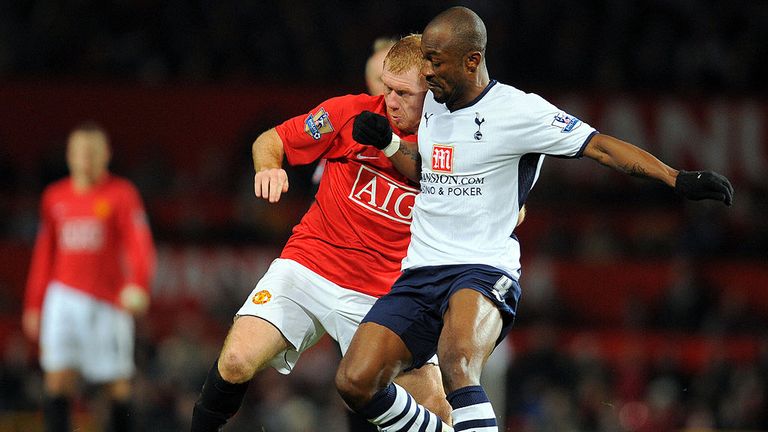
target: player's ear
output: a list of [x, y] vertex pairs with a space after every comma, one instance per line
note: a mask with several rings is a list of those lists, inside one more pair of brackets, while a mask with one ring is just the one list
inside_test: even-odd
[[471, 51], [465, 56], [464, 61], [464, 65], [466, 70], [471, 73], [475, 73], [477, 70], [482, 60], [482, 54], [478, 51]]

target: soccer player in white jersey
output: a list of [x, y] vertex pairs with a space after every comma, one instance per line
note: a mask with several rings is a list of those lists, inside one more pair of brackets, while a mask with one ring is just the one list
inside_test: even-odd
[[[538, 176], [544, 154], [575, 158], [585, 156], [621, 172], [662, 181], [690, 200], [712, 199], [731, 204], [734, 191], [726, 178], [714, 172], [689, 172], [674, 170], [640, 148], [598, 132], [578, 118], [563, 112], [540, 97], [491, 80], [485, 64], [486, 31], [482, 20], [468, 8], [454, 7], [438, 15], [425, 28], [421, 48], [425, 62], [422, 70], [430, 90], [427, 94], [418, 133], [418, 154], [405, 174], [421, 183], [414, 207], [411, 242], [403, 266], [403, 273], [389, 293], [379, 299], [364, 319], [337, 371], [336, 384], [346, 403], [385, 431], [419, 431], [416, 410], [406, 392], [391, 381], [402, 370], [419, 366], [437, 351], [455, 431], [498, 432], [495, 412], [479, 382], [486, 358], [511, 328], [521, 291], [518, 283], [520, 246], [513, 233], [515, 217]], [[383, 148], [405, 145], [391, 142], [392, 135], [380, 117], [365, 112], [355, 120], [357, 141]]]

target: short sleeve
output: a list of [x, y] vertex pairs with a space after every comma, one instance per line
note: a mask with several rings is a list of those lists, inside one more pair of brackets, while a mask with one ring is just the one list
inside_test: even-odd
[[283, 143], [286, 156], [290, 165], [301, 165], [310, 163], [321, 158], [334, 158], [343, 155], [346, 150], [344, 146], [344, 140], [340, 139], [343, 128], [359, 113], [353, 96], [348, 95], [329, 99], [321, 103], [305, 114], [294, 117], [282, 123], [275, 128]]
[[574, 116], [556, 107], [539, 96], [534, 94], [525, 95], [527, 112], [524, 128], [528, 131], [523, 142], [527, 153], [539, 153], [557, 157], [574, 158], [581, 156], [586, 145], [597, 132], [593, 127]]

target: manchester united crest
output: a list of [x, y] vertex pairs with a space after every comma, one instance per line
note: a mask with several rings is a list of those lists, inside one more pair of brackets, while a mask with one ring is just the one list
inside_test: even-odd
[[258, 292], [252, 297], [252, 302], [255, 304], [259, 305], [264, 304], [270, 301], [272, 297], [271, 293], [266, 290], [262, 290]]

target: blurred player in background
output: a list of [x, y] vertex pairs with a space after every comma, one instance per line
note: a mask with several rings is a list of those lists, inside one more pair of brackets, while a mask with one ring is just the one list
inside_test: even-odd
[[[411, 159], [408, 148], [395, 147], [386, 153], [356, 142], [352, 137], [353, 118], [362, 111], [369, 110], [386, 116], [389, 125], [397, 134], [414, 142], [427, 86], [421, 74], [420, 35], [411, 35], [397, 42], [386, 57], [382, 78], [388, 89], [383, 96], [349, 95], [326, 100], [305, 115], [292, 118], [259, 136], [253, 146], [255, 196], [276, 204], [289, 187], [287, 175], [282, 166], [284, 155], [291, 165], [308, 164], [323, 156], [328, 162], [313, 204], [293, 231], [279, 258], [275, 260], [239, 310], [219, 356], [210, 371], [194, 409], [191, 430], [195, 432], [216, 431], [238, 411], [250, 381], [258, 371], [270, 366], [285, 374], [292, 370], [301, 353], [310, 348], [326, 333], [339, 343], [343, 355], [359, 323], [378, 297], [386, 293], [400, 273], [401, 261], [408, 245], [411, 210], [417, 192], [416, 185], [399, 173], [394, 164]], [[398, 376], [397, 381], [412, 392], [421, 403], [447, 417], [449, 411], [438, 368], [432, 363]]]
[[131, 378], [133, 374], [134, 324], [132, 315], [144, 314], [149, 304], [149, 286], [155, 261], [155, 251], [142, 202], [137, 190], [128, 180], [109, 174], [110, 146], [106, 130], [92, 122], [86, 122], [75, 128], [69, 135], [66, 153], [69, 176], [48, 186], [42, 197], [39, 232], [35, 244], [26, 292], [22, 323], [26, 336], [40, 343], [40, 363], [45, 375], [44, 418], [47, 432], [70, 431], [70, 407], [80, 375], [86, 382], [104, 385], [111, 400], [111, 429], [116, 432], [131, 431]]
[[[489, 355], [511, 329], [520, 296], [520, 246], [514, 234], [514, 221], [536, 180], [545, 154], [569, 158], [587, 157], [609, 167], [636, 176], [662, 181], [688, 200], [714, 199], [731, 206], [734, 190], [726, 178], [714, 172], [689, 172], [675, 170], [632, 144], [599, 133], [587, 124], [560, 110], [538, 96], [490, 79], [485, 60], [487, 33], [483, 21], [468, 8], [454, 7], [438, 15], [425, 27], [421, 46], [425, 61], [422, 70], [429, 88], [418, 133], [418, 154], [405, 172], [409, 178], [420, 181], [420, 191], [414, 205], [411, 241], [403, 265], [403, 273], [388, 294], [380, 298], [365, 317], [342, 360], [336, 378], [337, 387], [348, 405], [387, 432], [415, 432], [433, 429], [424, 426], [427, 419], [407, 391], [392, 382], [392, 378], [408, 367], [418, 367], [437, 352], [456, 431], [498, 432], [497, 416], [479, 380]], [[363, 112], [354, 121], [356, 141], [387, 150], [397, 140], [388, 129], [388, 122], [379, 115]]]
[[381, 95], [387, 93], [387, 87], [383, 82], [381, 78], [383, 71], [383, 66], [385, 58], [390, 49], [398, 40], [394, 38], [384, 37], [380, 37], [375, 40], [372, 46], [372, 52], [365, 65], [365, 80], [369, 95]]

